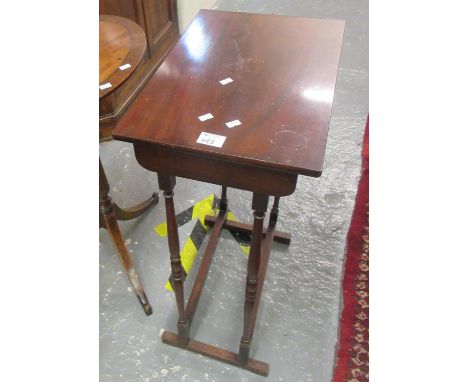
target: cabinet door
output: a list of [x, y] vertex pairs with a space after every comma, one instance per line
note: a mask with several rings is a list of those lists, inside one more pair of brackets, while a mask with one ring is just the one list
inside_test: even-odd
[[145, 21], [144, 17], [143, 12], [142, 0], [99, 0], [99, 14], [106, 15], [112, 15], [124, 17], [132, 20], [141, 26], [144, 31], [145, 29]]
[[150, 56], [151, 57], [160, 56], [169, 46], [174, 39], [174, 35], [178, 35], [178, 23], [176, 5], [176, 0], [143, 0], [143, 8], [146, 24], [146, 33]]

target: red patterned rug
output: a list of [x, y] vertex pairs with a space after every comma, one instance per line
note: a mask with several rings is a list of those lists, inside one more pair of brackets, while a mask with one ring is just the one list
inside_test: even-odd
[[369, 241], [369, 119], [367, 121], [362, 152], [362, 173], [358, 188], [354, 210], [347, 239], [347, 252], [342, 284], [343, 308], [340, 321], [340, 330], [333, 382], [358, 382], [369, 381]]

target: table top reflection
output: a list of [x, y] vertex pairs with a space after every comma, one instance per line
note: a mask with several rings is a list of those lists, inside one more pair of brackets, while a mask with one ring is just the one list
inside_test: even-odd
[[[320, 176], [322, 169], [345, 23], [341, 20], [324, 20], [294, 17], [202, 10], [198, 14], [129, 110], [119, 123], [113, 134], [115, 138], [131, 142], [143, 142], [199, 155], [207, 155], [229, 161], [312, 176]], [[203, 140], [204, 133], [216, 141]]]

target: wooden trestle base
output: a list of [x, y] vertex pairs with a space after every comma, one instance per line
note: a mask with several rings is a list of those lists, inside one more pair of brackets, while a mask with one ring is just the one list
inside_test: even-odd
[[[223, 192], [220, 211], [216, 217], [206, 215], [205, 224], [213, 227], [210, 234], [191, 293], [186, 306], [183, 305], [183, 282], [181, 278], [181, 265], [178, 250], [178, 236], [176, 232], [175, 219], [173, 211], [172, 190], [165, 193], [168, 223], [168, 238], [174, 250], [171, 259], [171, 264], [176, 274], [178, 282], [176, 296], [179, 313], [178, 328], [178, 334], [166, 331], [162, 334], [162, 342], [174, 346], [246, 369], [263, 376], [267, 376], [269, 371], [269, 364], [250, 358], [249, 354], [268, 263], [271, 247], [273, 240], [283, 243], [289, 244], [292, 235], [275, 230], [278, 212], [279, 197], [275, 197], [267, 228], [263, 230], [263, 221], [268, 201], [268, 197], [254, 195], [254, 224], [252, 225], [227, 220], [227, 210], [226, 187], [223, 187]], [[221, 232], [223, 228], [233, 231], [252, 234], [252, 237], [247, 276], [246, 295], [244, 310], [244, 326], [242, 338], [239, 347], [239, 354], [215, 346], [200, 342], [190, 338], [190, 328], [209, 270]]]
[[[174, 69], [178, 74], [170, 79], [163, 70], [157, 71], [131, 107], [120, 120], [113, 132], [113, 137], [133, 144], [136, 160], [144, 169], [157, 173], [159, 187], [164, 196], [171, 269], [171, 282], [174, 292], [178, 315], [176, 336], [166, 333], [163, 341], [266, 375], [268, 369], [254, 366], [249, 356], [272, 240], [289, 242], [290, 237], [283, 237], [275, 231], [279, 198], [294, 194], [299, 175], [318, 177], [322, 174], [326, 143], [345, 25], [344, 20], [321, 20], [283, 16], [202, 10], [195, 16], [194, 21], [166, 58], [163, 64]], [[247, 231], [251, 236], [246, 276], [242, 334], [238, 346], [238, 354], [199, 343], [190, 338], [190, 327], [214, 254], [222, 228]], [[218, 217], [206, 219], [213, 227], [191, 294], [186, 304], [184, 285], [184, 269], [180, 255], [180, 247], [174, 203], [174, 191], [176, 176], [222, 186]], [[252, 193], [253, 225], [249, 226], [227, 220], [227, 186]], [[228, 121], [235, 114], [245, 123], [239, 129], [223, 130], [223, 141], [203, 140], [208, 125], [195, 123], [197, 116], [207, 110], [216, 110], [217, 121]], [[220, 42], [211, 45], [200, 60], [193, 60], [192, 53], [187, 48], [187, 36], [196, 31], [197, 25], [203, 25], [205, 40]], [[238, 52], [231, 48], [233, 42], [250, 62], [236, 75], [235, 84], [222, 89], [214, 78], [224, 78], [228, 67], [237, 59]], [[326, 89], [328, 99], [304, 97], [304, 93], [290, 89]], [[271, 195], [275, 198], [266, 231], [263, 226]], [[274, 44], [265, 44], [262, 38], [266, 31]], [[216, 96], [200, 96], [200, 87], [204, 87], [204, 93]], [[277, 55], [279, 49], [287, 50], [289, 54]], [[289, 96], [287, 102], [283, 102], [285, 93]], [[268, 123], [273, 119], [282, 123]]]
[[224, 349], [201, 342], [191, 339], [189, 341], [187, 345], [180, 344], [179, 335], [165, 330], [162, 335], [162, 342], [169, 345], [177, 347], [220, 361], [242, 368], [263, 376], [268, 376], [269, 370], [269, 364], [250, 358], [245, 366], [241, 364], [238, 359], [238, 354]]
[[[231, 220], [225, 220], [222, 228], [233, 232], [251, 234], [253, 226], [249, 224], [239, 222]], [[273, 240], [279, 243], [285, 244], [289, 245], [291, 241], [291, 234], [284, 232], [275, 230]], [[205, 215], [204, 224], [210, 227], [214, 226], [216, 220], [216, 216]], [[263, 228], [263, 237], [265, 237], [267, 232], [267, 228]]]

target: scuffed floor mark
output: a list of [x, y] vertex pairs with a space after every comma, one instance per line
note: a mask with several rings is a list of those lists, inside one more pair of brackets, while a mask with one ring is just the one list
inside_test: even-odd
[[178, 365], [174, 366], [169, 369], [174, 373], [176, 373], [180, 371], [181, 369], [182, 371], [182, 367]]

